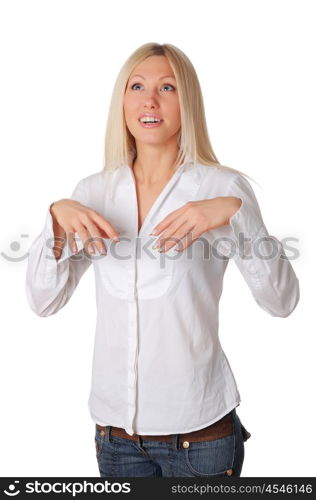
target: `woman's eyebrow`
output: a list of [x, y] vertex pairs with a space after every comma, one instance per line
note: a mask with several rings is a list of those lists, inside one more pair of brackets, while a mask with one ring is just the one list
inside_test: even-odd
[[[159, 78], [160, 80], [166, 78], [173, 78], [175, 81], [175, 77], [172, 75], [165, 75]], [[141, 75], [137, 74], [135, 74], [131, 76], [130, 79], [132, 79], [134, 77], [139, 77], [145, 80], [147, 79]]]

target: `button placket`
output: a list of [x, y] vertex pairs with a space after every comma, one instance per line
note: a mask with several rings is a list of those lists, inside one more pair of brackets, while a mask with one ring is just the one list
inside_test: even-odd
[[[133, 213], [133, 221], [131, 233], [136, 240], [135, 245], [131, 245], [133, 249], [131, 258], [132, 262], [127, 274], [127, 284], [128, 288], [127, 292], [128, 304], [128, 382], [127, 389], [128, 395], [127, 420], [126, 431], [131, 434], [137, 433], [134, 427], [134, 419], [136, 414], [137, 406], [138, 345], [139, 341], [138, 312], [137, 273], [137, 261], [136, 257], [138, 249], [137, 246], [139, 238], [141, 240], [148, 228], [149, 223], [152, 223], [155, 216], [170, 192], [181, 177], [182, 181], [180, 191], [180, 196], [185, 195], [183, 201], [186, 202], [188, 196], [192, 199], [198, 188], [199, 183], [196, 179], [193, 183], [191, 177], [181, 176], [182, 171], [186, 172], [186, 168], [190, 162], [185, 161], [177, 170], [159, 195], [149, 211], [139, 231], [138, 230], [138, 204], [135, 179], [132, 169], [127, 165], [127, 177], [133, 188], [133, 195], [135, 206]], [[174, 205], [170, 204], [170, 211]]]
[[136, 293], [136, 252], [137, 238], [136, 240], [135, 247], [133, 247], [133, 253], [131, 257], [131, 266], [128, 271], [127, 275], [128, 285], [128, 385], [127, 389], [128, 395], [128, 432], [134, 434], [135, 432], [133, 422], [136, 414], [137, 386], [137, 367], [138, 345], [138, 321], [137, 317], [138, 313], [138, 307]]

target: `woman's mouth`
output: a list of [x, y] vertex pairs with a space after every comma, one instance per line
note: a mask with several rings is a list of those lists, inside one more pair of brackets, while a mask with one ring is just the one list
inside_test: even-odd
[[152, 128], [157, 127], [161, 125], [163, 121], [162, 119], [159, 119], [147, 117], [143, 117], [138, 120], [140, 124], [143, 128]]

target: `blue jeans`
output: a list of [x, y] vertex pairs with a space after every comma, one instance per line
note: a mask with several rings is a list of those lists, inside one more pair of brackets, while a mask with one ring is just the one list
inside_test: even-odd
[[96, 456], [101, 477], [207, 477], [240, 476], [244, 459], [244, 452], [245, 430], [234, 408], [231, 412], [233, 416], [233, 434], [217, 439], [197, 442], [191, 441], [188, 447], [179, 446], [178, 438], [179, 434], [174, 434], [172, 442], [154, 441], [140, 438], [136, 442], [129, 439], [111, 435], [111, 426], [107, 426], [105, 436], [101, 435], [99, 430], [95, 427]]

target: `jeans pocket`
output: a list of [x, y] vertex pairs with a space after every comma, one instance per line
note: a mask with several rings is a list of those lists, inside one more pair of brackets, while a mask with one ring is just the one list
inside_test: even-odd
[[186, 463], [192, 474], [203, 477], [218, 477], [231, 476], [234, 472], [233, 468], [235, 452], [235, 434], [233, 434], [228, 436], [214, 440], [198, 442], [190, 442], [188, 447], [184, 449]]
[[104, 435], [102, 430], [102, 434], [98, 428], [95, 428], [95, 441], [96, 457], [99, 458], [101, 454], [105, 439], [105, 433]]

